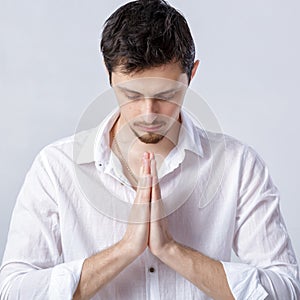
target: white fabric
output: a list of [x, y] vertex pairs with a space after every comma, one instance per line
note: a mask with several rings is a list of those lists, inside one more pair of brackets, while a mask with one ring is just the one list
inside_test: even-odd
[[[190, 168], [188, 161], [193, 157], [198, 156], [200, 163], [197, 171], [200, 176], [187, 201], [171, 214], [168, 218], [169, 229], [175, 240], [222, 262], [224, 267], [231, 290], [236, 299], [300, 299], [300, 291], [297, 262], [279, 208], [279, 194], [272, 182], [267, 168], [262, 160], [253, 149], [228, 136], [217, 134], [206, 134], [194, 124], [186, 113], [182, 112], [183, 124], [189, 133], [181, 132], [178, 145], [166, 159], [165, 164], [160, 173], [162, 195], [173, 195], [175, 181], [179, 183], [180, 169], [184, 164]], [[127, 183], [120, 169], [120, 164], [108, 147], [108, 133], [119, 112], [114, 112], [100, 125], [96, 132], [88, 131], [76, 138], [76, 146], [83, 150], [77, 153], [76, 162], [73, 156], [74, 136], [56, 142], [46, 147], [39, 153], [27, 175], [14, 209], [6, 248], [0, 273], [0, 299], [71, 299], [79, 281], [84, 259], [114, 244], [122, 238], [127, 224], [103, 215], [86, 199], [76, 177], [74, 165], [79, 166], [92, 181], [101, 182], [112, 193], [127, 203], [133, 201], [136, 193]], [[114, 279], [99, 291], [93, 299], [129, 299], [134, 300], [153, 299], [210, 299], [204, 293], [180, 275], [165, 265], [147, 250]], [[214, 158], [210, 149], [216, 150], [220, 162], [225, 161], [225, 167], [219, 188], [211, 201], [202, 193], [212, 171], [212, 177], [216, 174], [210, 167]], [[232, 247], [243, 263], [230, 262]], [[94, 140], [96, 135], [95, 151], [84, 150], [87, 144]], [[102, 194], [96, 194], [98, 201], [108, 201]], [[218, 152], [224, 139], [226, 143], [226, 150]], [[190, 173], [190, 180], [197, 175]], [[150, 267], [154, 268], [155, 272], [149, 272]]]

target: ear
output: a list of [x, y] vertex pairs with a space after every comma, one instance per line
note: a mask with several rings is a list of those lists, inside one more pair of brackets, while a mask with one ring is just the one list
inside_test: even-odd
[[189, 80], [192, 80], [195, 75], [197, 70], [200, 63], [200, 60], [196, 60], [194, 63], [194, 65], [191, 72], [191, 79]]

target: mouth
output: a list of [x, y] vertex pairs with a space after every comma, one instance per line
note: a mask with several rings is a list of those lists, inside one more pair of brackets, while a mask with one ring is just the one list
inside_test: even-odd
[[158, 123], [160, 124], [153, 124], [149, 125], [145, 124], [135, 124], [136, 127], [140, 130], [146, 132], [155, 132], [160, 131], [160, 129], [166, 124], [162, 123]]

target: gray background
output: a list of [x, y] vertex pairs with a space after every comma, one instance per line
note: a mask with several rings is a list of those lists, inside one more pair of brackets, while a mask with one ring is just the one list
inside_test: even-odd
[[[213, 1], [171, 0], [170, 3], [181, 10], [189, 21], [197, 45], [197, 56], [202, 62], [191, 87], [206, 99], [216, 114], [225, 132], [253, 146], [264, 159], [269, 167], [275, 183], [281, 191], [281, 207], [298, 259], [300, 255], [299, 186], [300, 147], [299, 136], [300, 125], [298, 120], [300, 93], [299, 89], [300, 51], [299, 34], [300, 22], [299, 14], [300, 2], [296, 0]], [[86, 2], [76, 0], [56, 1], [45, 0], [35, 1], [0, 0], [0, 73], [1, 125], [1, 180], [0, 257], [4, 250], [11, 213], [18, 193], [26, 173], [38, 151], [50, 142], [72, 134], [83, 111], [94, 98], [109, 87], [107, 78], [98, 49], [102, 25], [108, 15], [125, 1], [112, 0], [107, 2], [91, 0]]]

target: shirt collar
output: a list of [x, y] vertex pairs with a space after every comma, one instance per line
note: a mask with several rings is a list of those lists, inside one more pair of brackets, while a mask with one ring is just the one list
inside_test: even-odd
[[185, 158], [187, 152], [191, 152], [203, 158], [203, 149], [201, 143], [199, 132], [200, 127], [196, 126], [196, 122], [192, 120], [192, 116], [185, 110], [181, 108], [181, 126], [179, 134], [178, 141], [177, 145], [173, 148], [164, 161], [162, 165], [158, 171], [158, 177], [161, 178], [174, 170], [182, 163]]
[[[80, 149], [75, 160], [77, 164], [84, 164], [93, 162], [98, 163], [110, 161], [110, 154], [111, 154], [109, 142], [109, 133], [112, 127], [119, 115], [119, 109], [116, 108], [101, 122], [99, 126], [84, 132], [83, 134], [84, 138], [79, 140], [84, 140], [79, 144]], [[201, 143], [199, 131], [200, 127], [194, 117], [183, 108], [181, 110], [181, 128], [179, 134], [178, 143], [169, 154], [165, 163], [167, 168], [172, 167], [174, 161], [178, 161], [178, 159], [174, 160], [175, 157], [182, 161], [186, 151], [190, 151], [202, 157], [203, 157], [203, 149]], [[77, 135], [81, 135], [83, 133], [78, 133]]]
[[198, 155], [202, 157], [203, 157], [203, 149], [201, 143], [199, 132], [200, 128], [200, 125], [192, 115], [187, 111], [183, 108], [181, 110], [181, 122], [182, 120], [181, 128], [179, 133], [178, 144], [177, 146], [179, 150], [187, 150], [193, 152]]

